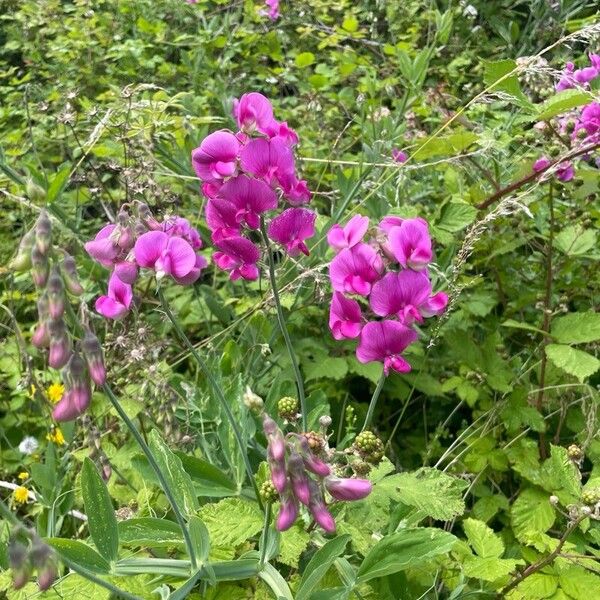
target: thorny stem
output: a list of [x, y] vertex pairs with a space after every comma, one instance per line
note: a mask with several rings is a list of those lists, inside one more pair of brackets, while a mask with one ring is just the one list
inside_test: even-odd
[[370, 424], [372, 420], [375, 408], [380, 395], [385, 383], [386, 377], [385, 372], [382, 373], [376, 387], [371, 399], [369, 405], [363, 426], [361, 432], [366, 430]]
[[498, 599], [505, 598], [507, 593], [516, 587], [525, 579], [543, 568], [552, 562], [559, 554], [567, 539], [580, 523], [587, 515], [581, 515], [570, 524], [559, 540], [557, 546], [549, 555], [537, 562], [530, 565], [521, 572], [506, 586], [498, 593], [497, 597]]
[[[551, 310], [552, 292], [553, 270], [552, 260], [554, 229], [554, 212], [553, 189], [553, 183], [550, 181], [548, 195], [549, 221], [549, 235], [545, 252], [546, 266], [546, 280], [545, 293], [543, 307], [543, 320], [542, 329], [545, 333], [541, 347], [542, 352], [540, 370], [539, 391], [536, 400], [536, 409], [542, 414], [547, 362], [546, 347], [550, 341], [549, 334], [552, 308]], [[539, 432], [539, 452], [541, 460], [546, 458], [546, 451], [545, 436], [543, 432]]]
[[266, 248], [268, 259], [269, 273], [269, 277], [277, 314], [278, 322], [291, 362], [295, 375], [299, 398], [303, 430], [306, 431], [307, 427], [307, 421], [305, 393], [302, 378], [293, 346], [287, 328], [278, 290], [275, 273], [275, 267], [264, 219], [261, 218], [261, 232]]
[[257, 501], [261, 509], [264, 510], [264, 508], [248, 457], [247, 452], [247, 447], [244, 441], [234, 415], [218, 383], [207, 364], [199, 354], [175, 318], [161, 289], [159, 288], [158, 293], [163, 309], [181, 340], [188, 349], [207, 379], [212, 390], [219, 402], [234, 433], [245, 468], [248, 477], [254, 489]]
[[130, 431], [146, 457], [149, 464], [155, 473], [162, 488], [172, 508], [177, 521], [182, 531], [192, 567], [194, 571], [197, 567], [197, 562], [194, 545], [193, 545], [185, 519], [180, 511], [172, 491], [150, 449], [137, 428], [122, 407], [108, 383], [104, 383], [103, 389], [115, 409]]
[[588, 153], [600, 147], [600, 142], [595, 142], [574, 150], [559, 158], [550, 163], [547, 167], [538, 171], [533, 171], [528, 175], [499, 190], [477, 205], [475, 206], [480, 210], [484, 210], [501, 198], [512, 193], [527, 184], [541, 177], [547, 171], [559, 164], [574, 158]]

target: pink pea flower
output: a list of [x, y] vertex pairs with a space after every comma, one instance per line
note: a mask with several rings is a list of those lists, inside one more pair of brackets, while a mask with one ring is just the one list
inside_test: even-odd
[[596, 102], [592, 102], [584, 107], [581, 112], [580, 120], [575, 130], [573, 135], [576, 136], [579, 130], [584, 129], [587, 135], [586, 138], [588, 139], [596, 135], [600, 130], [600, 103]]
[[276, 529], [279, 531], [285, 531], [293, 525], [298, 516], [298, 504], [293, 494], [288, 494], [282, 498], [281, 505], [276, 522]]
[[563, 182], [567, 182], [572, 180], [574, 178], [575, 172], [572, 162], [566, 161], [559, 164], [557, 168], [556, 175], [559, 180]]
[[379, 229], [385, 233], [389, 234], [392, 228], [401, 226], [405, 219], [394, 215], [390, 215], [385, 217], [380, 221], [379, 225]]
[[281, 184], [281, 181], [288, 181], [290, 177], [295, 177], [295, 164], [291, 149], [279, 138], [269, 140], [262, 138], [252, 139], [241, 151], [240, 156], [241, 167], [244, 171], [264, 180], [268, 185]]
[[573, 75], [574, 69], [574, 64], [571, 62], [567, 62], [563, 71], [561, 77], [559, 81], [555, 87], [556, 91], [561, 91], [575, 87], [576, 83]]
[[326, 236], [329, 244], [334, 250], [339, 251], [347, 248], [351, 248], [363, 240], [369, 226], [369, 218], [358, 214], [349, 220], [347, 224], [343, 227], [338, 224], [333, 225]]
[[111, 268], [116, 257], [120, 254], [121, 250], [113, 234], [118, 225], [110, 224], [105, 226], [98, 232], [93, 240], [85, 243], [84, 248], [92, 258], [107, 268]]
[[207, 224], [212, 233], [211, 237], [214, 243], [226, 238], [239, 236], [240, 230], [240, 224], [236, 218], [238, 210], [234, 204], [221, 198], [212, 198], [206, 203], [205, 213]]
[[197, 256], [190, 244], [180, 237], [172, 237], [162, 231], [150, 231], [140, 236], [136, 242], [134, 249], [135, 258], [139, 266], [155, 270], [158, 278], [169, 275], [176, 279], [185, 278], [197, 264]]
[[171, 236], [177, 236], [187, 240], [194, 250], [199, 250], [202, 246], [202, 241], [199, 232], [189, 223], [188, 219], [179, 216], [175, 216], [164, 221], [162, 225], [162, 231], [163, 231]]
[[[330, 308], [329, 327], [335, 340], [350, 339], [359, 337], [362, 326], [362, 315], [360, 306], [356, 300], [346, 298], [342, 293], [335, 291], [332, 300]], [[373, 289], [379, 284], [377, 282]]]
[[330, 265], [330, 278], [335, 291], [361, 295], [366, 296], [370, 293], [372, 284], [379, 279], [383, 269], [383, 262], [378, 253], [370, 246], [362, 242], [353, 247], [342, 250], [332, 261]]
[[270, 137], [279, 137], [286, 145], [291, 147], [296, 145], [299, 141], [299, 137], [295, 130], [288, 126], [287, 122], [278, 122], [274, 120], [272, 125], [268, 128], [267, 133]]
[[311, 194], [305, 180], [298, 180], [293, 173], [285, 173], [279, 176], [279, 182], [282, 188], [285, 197], [292, 206], [296, 206], [310, 202]]
[[268, 136], [268, 131], [277, 125], [273, 115], [273, 109], [269, 100], [263, 95], [257, 92], [244, 93], [239, 100], [234, 100], [233, 109], [233, 116], [236, 118], [238, 125], [243, 132], [252, 134], [255, 130]]
[[598, 54], [590, 53], [589, 55], [589, 59], [592, 66], [600, 72], [600, 55]]
[[369, 495], [372, 490], [372, 485], [370, 481], [362, 479], [348, 478], [340, 478], [333, 476], [329, 476], [324, 480], [325, 488], [335, 499], [345, 501], [354, 501], [362, 499]]
[[391, 251], [402, 267], [417, 270], [423, 270], [432, 259], [432, 245], [428, 230], [428, 224], [424, 219], [418, 218], [404, 220], [400, 226], [391, 229], [389, 235], [389, 240]]
[[258, 229], [260, 225], [260, 215], [265, 212], [276, 208], [278, 203], [276, 194], [265, 182], [260, 180], [251, 178], [245, 175], [241, 175], [228, 180], [222, 187], [219, 194], [226, 200], [231, 202], [237, 209], [235, 217], [237, 223], [245, 223], [250, 229]]
[[201, 180], [211, 183], [220, 181], [235, 174], [236, 170], [236, 164], [240, 148], [240, 143], [233, 133], [228, 131], [222, 130], [208, 135], [202, 142], [199, 147], [192, 151], [192, 160], [193, 166], [197, 175]]
[[396, 148], [395, 147], [392, 151], [392, 157], [395, 162], [399, 163], [403, 163], [407, 161], [408, 157], [408, 155], [403, 151]]
[[129, 310], [133, 297], [132, 287], [124, 282], [113, 272], [110, 277], [108, 285], [108, 293], [99, 297], [96, 301], [95, 306], [97, 312], [106, 318], [116, 320], [123, 318]]
[[279, 6], [280, 0], [265, 0], [265, 4], [268, 8], [266, 14], [271, 21], [276, 21], [280, 16]]
[[533, 171], [538, 172], [542, 171], [546, 169], [551, 165], [551, 161], [546, 157], [543, 156], [538, 159], [537, 159], [533, 165]]
[[213, 258], [218, 267], [223, 270], [230, 271], [230, 279], [235, 280], [242, 278], [249, 280], [254, 280], [258, 278], [259, 273], [256, 263], [260, 257], [260, 252], [257, 246], [248, 239], [241, 237], [231, 237], [222, 239], [214, 244], [219, 250], [213, 254]]
[[134, 284], [137, 278], [138, 274], [138, 266], [136, 262], [131, 260], [127, 260], [115, 263], [114, 272], [119, 278], [123, 282], [130, 285]]
[[309, 256], [309, 251], [304, 241], [314, 235], [315, 231], [316, 212], [301, 208], [290, 208], [285, 210], [271, 221], [268, 228], [268, 234], [271, 239], [283, 245], [290, 256], [296, 256], [301, 252]]
[[294, 495], [301, 503], [308, 506], [310, 498], [309, 480], [304, 468], [304, 463], [300, 455], [294, 452], [291, 455], [288, 460], [288, 473]]
[[201, 274], [201, 272], [208, 264], [207, 260], [202, 256], [196, 253], [196, 260], [195, 264], [189, 272], [188, 274], [180, 277], [173, 275], [173, 278], [176, 283], [180, 285], [188, 285], [192, 284], [198, 280]]
[[410, 364], [400, 355], [418, 336], [414, 330], [399, 322], [390, 320], [383, 321], [369, 322], [363, 328], [356, 352], [357, 359], [362, 363], [377, 361], [383, 363], [385, 376], [389, 375], [390, 370], [405, 374], [411, 370]]
[[587, 85], [591, 81], [595, 79], [599, 74], [597, 69], [593, 66], [589, 66], [581, 69], [576, 70], [573, 74], [573, 78], [578, 84], [583, 85]]
[[447, 294], [441, 293], [431, 296], [431, 285], [427, 272], [418, 272], [410, 270], [404, 270], [400, 272], [389, 272], [380, 280], [374, 284], [370, 297], [370, 307], [376, 315], [383, 317], [395, 315], [406, 325], [410, 325], [415, 321], [422, 322], [424, 316], [431, 316], [442, 313], [447, 303]]

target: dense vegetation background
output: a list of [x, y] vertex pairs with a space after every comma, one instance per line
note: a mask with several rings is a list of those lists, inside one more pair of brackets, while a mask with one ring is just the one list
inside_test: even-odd
[[[597, 98], [598, 80], [586, 91], [554, 92], [565, 62], [588, 65], [587, 52], [600, 52], [600, 22], [594, 0], [545, 1], [281, 1], [281, 18], [272, 23], [255, 1], [119, 1], [0, 0], [0, 387], [0, 493], [10, 512], [52, 544], [65, 566], [83, 566], [83, 576], [61, 569], [55, 586], [42, 594], [33, 582], [13, 591], [6, 543], [14, 529], [9, 513], [0, 523], [0, 591], [8, 598], [118, 598], [118, 593], [86, 578], [89, 573], [138, 598], [490, 598], [592, 600], [600, 589], [600, 420], [598, 413], [600, 306], [598, 169], [594, 159], [578, 161], [573, 181], [529, 176], [539, 156], [566, 156], [571, 150], [554, 127], [561, 116]], [[119, 323], [91, 317], [104, 349], [109, 380], [126, 413], [172, 469], [175, 489], [192, 489], [194, 530], [214, 570], [204, 572], [175, 596], [188, 577], [177, 560], [185, 558], [185, 545], [168, 503], [134, 440], [100, 388], [85, 418], [57, 427], [51, 420], [52, 385], [64, 383], [30, 342], [35, 323], [37, 294], [27, 273], [17, 273], [7, 266], [21, 238], [46, 205], [53, 219], [55, 243], [75, 256], [87, 306], [106, 289], [106, 273], [81, 248], [124, 203], [142, 199], [157, 214], [180, 214], [199, 228], [211, 257], [201, 195], [189, 154], [211, 130], [233, 127], [231, 101], [249, 91], [261, 91], [300, 136], [296, 164], [313, 192], [312, 206], [319, 214], [310, 256], [297, 261], [278, 256], [277, 274], [289, 330], [307, 390], [309, 429], [317, 430], [320, 415], [332, 416], [330, 445], [351, 451], [381, 373], [380, 363], [359, 364], [351, 344], [334, 341], [327, 326], [331, 290], [326, 270], [332, 255], [323, 239], [330, 226], [358, 212], [377, 220], [388, 214], [428, 218], [436, 252], [434, 278], [451, 297], [447, 312], [429, 325], [407, 356], [414, 370], [387, 378], [371, 425], [388, 457], [372, 469], [373, 493], [364, 501], [336, 506], [337, 535], [325, 536], [303, 522], [281, 535], [266, 526], [229, 426], [200, 369], [167, 320], [151, 283], [137, 286], [144, 307]], [[171, 309], [223, 388], [239, 423], [259, 487], [266, 479], [265, 440], [258, 420], [241, 400], [248, 385], [274, 416], [279, 398], [296, 395], [293, 370], [277, 324], [269, 282], [234, 283], [211, 265], [193, 286], [164, 288]], [[71, 511], [91, 512], [81, 489], [95, 480], [81, 465], [86, 456], [112, 473], [106, 485], [118, 519], [119, 562], [107, 576], [90, 543], [102, 544]], [[24, 501], [11, 492], [18, 484], [34, 494]], [[26, 436], [38, 442], [31, 454], [19, 448]], [[396, 147], [410, 156], [403, 164], [392, 159]], [[90, 555], [69, 539], [89, 542]], [[231, 577], [217, 565], [237, 564]]]

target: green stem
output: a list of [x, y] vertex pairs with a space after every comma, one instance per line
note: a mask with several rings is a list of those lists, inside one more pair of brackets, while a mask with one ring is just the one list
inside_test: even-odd
[[244, 441], [234, 415], [217, 381], [206, 363], [199, 354], [179, 324], [172, 312], [160, 287], [158, 293], [163, 309], [181, 340], [190, 352], [208, 381], [223, 410], [232, 429], [238, 445], [240, 453], [244, 462], [247, 475], [254, 489], [257, 501], [261, 509], [264, 510], [263, 506], [247, 453], [247, 447]]
[[271, 518], [272, 506], [271, 502], [269, 500], [266, 504], [266, 508], [264, 518], [264, 523], [261, 538], [260, 556], [259, 563], [259, 568], [262, 568], [266, 561], [267, 542], [267, 538], [269, 530]]
[[145, 455], [149, 464], [155, 473], [160, 484], [172, 508], [177, 521], [182, 530], [186, 547], [190, 558], [192, 569], [196, 571], [197, 565], [197, 561], [193, 544], [186, 523], [168, 483], [165, 478], [149, 447], [135, 425], [128, 416], [122, 407], [109, 385], [106, 382], [103, 387], [104, 391], [117, 412], [128, 428]]
[[367, 412], [363, 426], [361, 431], [365, 431], [368, 427], [370, 425], [377, 402], [385, 383], [386, 377], [385, 372], [383, 372], [378, 382], [375, 390], [371, 399]]
[[261, 232], [266, 248], [268, 259], [269, 273], [269, 277], [276, 309], [279, 326], [282, 333], [295, 375], [300, 405], [303, 431], [307, 430], [307, 417], [305, 393], [302, 377], [292, 343], [288, 332], [277, 286], [275, 272], [275, 266], [264, 220], [261, 216]]

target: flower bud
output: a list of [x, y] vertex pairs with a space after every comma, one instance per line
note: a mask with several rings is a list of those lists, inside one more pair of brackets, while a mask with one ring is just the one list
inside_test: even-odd
[[291, 494], [282, 499], [281, 505], [276, 522], [276, 529], [279, 531], [284, 531], [290, 528], [296, 520], [298, 515], [298, 505], [295, 498]]
[[26, 183], [26, 193], [28, 198], [34, 201], [43, 201], [46, 197], [46, 191], [42, 187], [37, 184], [29, 177]]
[[48, 347], [50, 342], [50, 337], [47, 325], [45, 321], [40, 321], [37, 325], [31, 339], [32, 343], [36, 348], [40, 349]]
[[310, 481], [310, 491], [311, 493], [309, 505], [309, 509], [317, 524], [328, 533], [334, 533], [336, 528], [335, 521], [333, 517], [326, 507], [320, 490], [316, 482]]
[[84, 290], [79, 281], [77, 272], [75, 259], [70, 254], [66, 254], [61, 264], [62, 271], [67, 289], [72, 295], [78, 296], [82, 294]]
[[271, 477], [273, 484], [275, 488], [280, 494], [284, 492], [287, 487], [288, 481], [285, 465], [285, 461], [276, 461], [269, 457], [268, 461], [271, 473]]
[[23, 272], [31, 267], [31, 251], [35, 242], [35, 227], [26, 232], [20, 241], [16, 256], [11, 262], [9, 267], [18, 272]]
[[285, 449], [286, 447], [285, 440], [281, 431], [274, 420], [265, 414], [263, 421], [263, 429], [268, 441], [268, 455], [276, 461], [283, 461], [285, 457]]
[[48, 306], [48, 311], [51, 319], [56, 320], [61, 318], [64, 313], [65, 307], [65, 303], [64, 284], [60, 273], [56, 267], [54, 267], [47, 282]]
[[78, 384], [67, 391], [55, 406], [52, 412], [53, 419], [59, 422], [73, 420], [84, 412], [88, 407], [91, 401], [91, 391], [88, 383]]
[[122, 282], [130, 285], [134, 284], [137, 278], [138, 274], [138, 264], [134, 261], [129, 261], [127, 260], [118, 262], [115, 266], [114, 271], [117, 276]]
[[36, 538], [31, 549], [30, 554], [30, 558], [33, 565], [36, 569], [40, 569], [45, 566], [52, 554], [51, 548], [40, 539]]
[[340, 478], [333, 476], [329, 476], [324, 481], [325, 487], [332, 497], [338, 500], [353, 501], [362, 499], [369, 495], [372, 490], [372, 485], [370, 481], [364, 479], [346, 478]]
[[18, 590], [25, 586], [28, 582], [30, 576], [31, 566], [29, 562], [29, 558], [27, 548], [19, 542], [11, 541], [8, 548], [8, 553], [9, 563], [12, 570], [13, 584], [14, 589]]
[[40, 252], [36, 244], [32, 249], [31, 254], [31, 263], [32, 267], [31, 270], [32, 278], [36, 287], [41, 288], [45, 287], [48, 278], [49, 270], [49, 265], [47, 256]]
[[327, 477], [331, 472], [330, 466], [315, 456], [310, 449], [308, 440], [304, 437], [301, 437], [300, 443], [304, 465], [309, 471], [321, 477]]
[[38, 585], [39, 589], [43, 592], [49, 589], [57, 578], [57, 572], [56, 565], [51, 560], [38, 574]]
[[310, 497], [309, 480], [306, 474], [303, 461], [299, 454], [295, 452], [293, 452], [288, 460], [288, 474], [290, 478], [294, 494], [299, 501], [306, 505], [309, 505]]
[[117, 244], [120, 248], [126, 252], [130, 250], [133, 246], [135, 241], [134, 235], [132, 229], [129, 227], [119, 227], [118, 229], [119, 235], [117, 240]]
[[89, 330], [86, 331], [82, 344], [82, 349], [88, 365], [90, 376], [96, 385], [100, 386], [104, 385], [106, 378], [106, 371], [104, 363], [102, 348], [98, 338]]
[[251, 390], [250, 386], [246, 386], [245, 392], [243, 396], [243, 401], [246, 407], [251, 411], [256, 413], [261, 412], [264, 406], [264, 402], [262, 398], [256, 394]]
[[48, 365], [53, 368], [60, 369], [66, 365], [71, 355], [71, 346], [70, 341], [66, 332], [65, 326], [63, 320], [53, 321], [51, 320], [47, 322], [50, 335]]
[[35, 240], [37, 248], [42, 255], [47, 255], [50, 248], [52, 235], [52, 225], [47, 212], [42, 209], [35, 225], [35, 231], [36, 235]]

